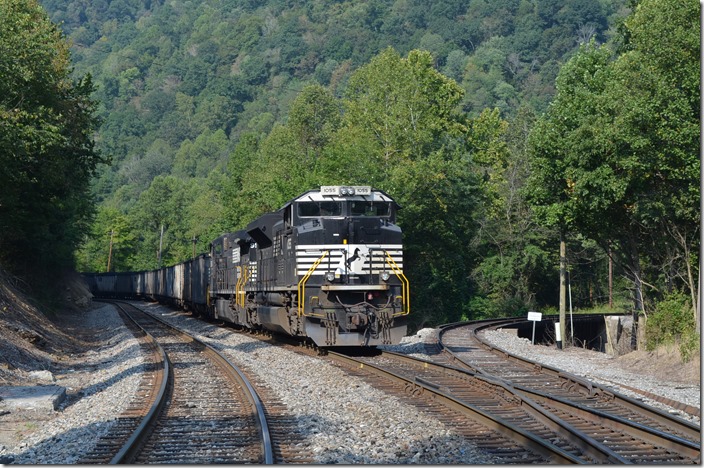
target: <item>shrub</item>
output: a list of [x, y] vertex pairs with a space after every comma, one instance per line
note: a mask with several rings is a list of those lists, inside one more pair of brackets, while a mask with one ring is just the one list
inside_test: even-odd
[[685, 363], [699, 350], [699, 337], [689, 297], [680, 291], [668, 294], [656, 304], [654, 313], [649, 317], [646, 326], [646, 349], [653, 350], [662, 345], [675, 343], [679, 345], [680, 354]]

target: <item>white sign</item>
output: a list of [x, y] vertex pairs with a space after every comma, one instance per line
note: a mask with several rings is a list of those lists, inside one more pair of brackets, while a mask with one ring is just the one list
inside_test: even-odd
[[542, 319], [542, 313], [536, 312], [528, 312], [528, 317], [526, 318], [530, 321], [541, 321]]

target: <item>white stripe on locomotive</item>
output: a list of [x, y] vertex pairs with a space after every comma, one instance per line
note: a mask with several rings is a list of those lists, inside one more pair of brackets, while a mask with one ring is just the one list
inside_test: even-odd
[[370, 257], [364, 265], [363, 274], [369, 274], [371, 266], [371, 274], [378, 274], [384, 271], [393, 271], [387, 262], [387, 252], [401, 273], [403, 268], [402, 246], [398, 244], [369, 245], [361, 244], [326, 244], [324, 245], [300, 245], [296, 247], [296, 259], [297, 275], [305, 275], [319, 258], [328, 250], [330, 251], [312, 275], [324, 275], [332, 266], [333, 270], [345, 257], [345, 252], [354, 251], [358, 246], [370, 250]]

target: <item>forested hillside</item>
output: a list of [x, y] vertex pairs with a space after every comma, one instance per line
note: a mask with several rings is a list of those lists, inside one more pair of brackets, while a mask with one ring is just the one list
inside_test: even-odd
[[[699, 30], [695, 0], [497, 0], [247, 1], [45, 0], [41, 2], [72, 41], [76, 75], [92, 74], [101, 121], [96, 146], [114, 162], [102, 167], [93, 189], [100, 203], [96, 220], [77, 257], [79, 270], [106, 271], [110, 247], [112, 270], [147, 269], [181, 260], [206, 249], [209, 241], [310, 188], [324, 184], [367, 184], [386, 190], [399, 201], [406, 245], [405, 264], [414, 287], [414, 312], [417, 326], [468, 318], [520, 314], [531, 309], [550, 310], [558, 301], [560, 239], [564, 239], [575, 307], [590, 307], [609, 303], [630, 309], [634, 287], [653, 308], [654, 301], [679, 290], [688, 298], [698, 270], [698, 215], [685, 207], [698, 199], [698, 163], [689, 157], [699, 144], [688, 128], [700, 115], [686, 103], [699, 98], [699, 89], [683, 85], [653, 101], [643, 89], [638, 101], [628, 102], [629, 90], [615, 84], [639, 82], [646, 74], [651, 84], [685, 80], [698, 62], [687, 55]], [[671, 50], [684, 50], [671, 76], [648, 74], [670, 66], [664, 61]], [[652, 22], [652, 38], [668, 37], [657, 56], [641, 32]], [[648, 124], [644, 104], [673, 102], [681, 108], [651, 107], [653, 121]], [[609, 288], [607, 252], [615, 252], [614, 288]], [[584, 87], [595, 99], [569, 101], [573, 89], [582, 98]], [[666, 191], [675, 188], [679, 195], [675, 204], [667, 204]], [[617, 144], [606, 128], [628, 132]], [[638, 69], [619, 64], [638, 60], [650, 66]], [[607, 77], [595, 73], [599, 67], [609, 70], [624, 68]], [[579, 82], [594, 75], [594, 86]], [[604, 113], [591, 127], [589, 118]]]
[[169, 174], [183, 178], [205, 178], [213, 167], [223, 169], [232, 147], [244, 133], [267, 135], [275, 123], [285, 121], [292, 101], [305, 85], [314, 81], [329, 88], [334, 95], [341, 98], [351, 73], [390, 45], [403, 56], [413, 49], [430, 50], [435, 68], [458, 82], [465, 92], [458, 108], [475, 117], [486, 108], [499, 108], [504, 118], [514, 114], [521, 104], [541, 113], [554, 95], [554, 81], [560, 66], [579, 44], [593, 38], [602, 43], [610, 39], [619, 20], [626, 16], [625, 0], [460, 1], [448, 0], [431, 2], [402, 0], [348, 1], [163, 1], [141, 0], [62, 1], [44, 0], [43, 4], [72, 40], [77, 73], [91, 73], [99, 89], [95, 96], [101, 104], [100, 116], [105, 120], [100, 130], [99, 147], [113, 158], [113, 165], [103, 174], [95, 190], [102, 199], [115, 198], [121, 209], [134, 203], [156, 176]]

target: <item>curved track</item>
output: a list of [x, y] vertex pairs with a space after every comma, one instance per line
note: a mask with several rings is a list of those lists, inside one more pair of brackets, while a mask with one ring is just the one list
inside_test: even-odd
[[633, 399], [569, 373], [512, 355], [485, 342], [478, 335], [479, 330], [505, 325], [511, 321], [503, 320], [450, 325], [442, 330], [440, 336], [441, 353], [433, 354], [433, 361], [463, 367], [483, 376], [501, 381], [512, 388], [523, 397], [541, 405], [544, 409], [582, 432], [591, 430], [608, 447], [628, 462], [643, 463], [699, 463], [701, 459], [701, 438], [700, 427]]
[[[158, 345], [150, 345], [152, 351], [166, 356], [155, 379], [152, 375], [145, 375], [144, 381], [146, 391], [137, 395], [134, 412], [143, 417], [119, 417], [120, 421], [129, 419], [130, 423], [103, 438], [94, 452], [81, 462], [100, 463], [106, 456], [111, 463], [167, 463], [190, 464], [223, 463], [273, 463], [273, 453], [266, 419], [258, 396], [242, 373], [214, 349], [127, 304], [119, 306]], [[152, 391], [158, 386], [162, 391]]]
[[500, 384], [465, 371], [393, 353], [383, 353], [378, 356], [352, 356], [330, 352], [329, 357], [351, 369], [350, 372], [366, 379], [373, 385], [394, 394], [436, 416], [494, 458], [501, 464], [543, 464], [547, 463], [568, 464], [593, 463], [597, 460], [608, 460], [608, 454], [591, 454], [574, 444], [559, 443], [561, 429], [534, 411], [523, 407], [521, 399]]

